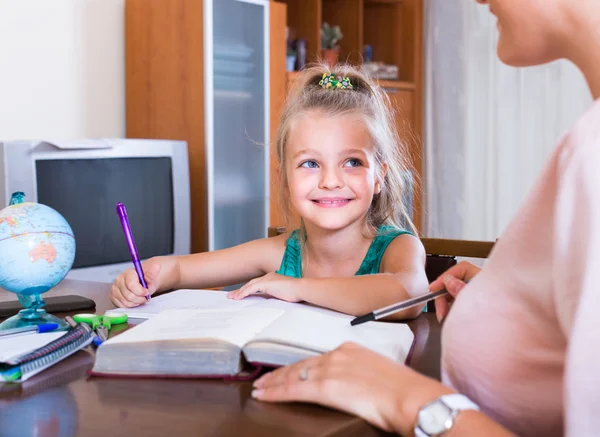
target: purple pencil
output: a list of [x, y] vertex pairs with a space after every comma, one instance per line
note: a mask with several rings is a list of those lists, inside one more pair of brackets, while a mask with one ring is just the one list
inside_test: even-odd
[[[116, 211], [119, 217], [133, 263], [141, 285], [146, 289], [148, 288], [137, 249], [130, 226], [125, 207], [121, 202], [117, 202]], [[150, 295], [147, 294], [145, 299], [150, 300]]]

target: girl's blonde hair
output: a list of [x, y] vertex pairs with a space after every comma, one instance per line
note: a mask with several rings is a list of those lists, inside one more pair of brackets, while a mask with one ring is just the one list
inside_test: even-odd
[[[407, 228], [417, 235], [406, 205], [408, 190], [411, 190], [412, 172], [407, 147], [399, 138], [390, 101], [386, 93], [359, 70], [351, 65], [339, 64], [332, 68], [325, 64], [318, 64], [302, 71], [295, 81], [286, 102], [275, 142], [277, 153], [280, 182], [280, 207], [287, 225], [290, 221], [291, 212], [287, 195], [286, 153], [290, 130], [295, 119], [308, 111], [319, 110], [327, 117], [353, 113], [361, 114], [374, 144], [377, 167], [381, 170], [382, 164], [387, 164], [387, 172], [381, 182], [381, 192], [374, 196], [367, 214], [367, 233], [373, 237], [380, 225], [389, 225], [399, 228]], [[324, 73], [349, 78], [353, 89], [327, 89], [319, 85]]]

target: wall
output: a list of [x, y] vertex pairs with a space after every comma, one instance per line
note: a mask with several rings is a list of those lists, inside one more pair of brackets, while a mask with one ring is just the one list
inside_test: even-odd
[[426, 5], [426, 112], [426, 194], [425, 235], [432, 237], [492, 240], [498, 237], [515, 214], [537, 178], [548, 157], [560, 138], [591, 103], [591, 94], [581, 73], [571, 64], [564, 60], [537, 67], [515, 68], [504, 65], [497, 59], [496, 46], [498, 35], [495, 17], [485, 8], [473, 1], [455, 0], [427, 0]]
[[125, 137], [124, 58], [124, 0], [0, 0], [0, 140], [19, 139], [70, 139], [88, 137]]

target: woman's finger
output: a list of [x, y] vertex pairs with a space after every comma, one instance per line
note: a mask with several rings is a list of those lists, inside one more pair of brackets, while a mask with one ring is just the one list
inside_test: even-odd
[[455, 278], [464, 282], [467, 282], [475, 276], [481, 270], [476, 266], [466, 261], [462, 261], [454, 266], [447, 270], [435, 280], [431, 282], [429, 287], [431, 292], [439, 291], [445, 288], [444, 279], [447, 276], [451, 276]]
[[[310, 369], [320, 367], [324, 359], [324, 355], [316, 357], [312, 357], [301, 361], [294, 364], [279, 368], [262, 376], [262, 377], [256, 380], [253, 385], [256, 388], [274, 387], [296, 379], [301, 379], [302, 372], [310, 372]], [[306, 371], [302, 369], [308, 369]]]
[[267, 401], [308, 401], [319, 402], [319, 398], [323, 398], [323, 383], [326, 373], [324, 366], [318, 364], [319, 360], [313, 361], [304, 360], [296, 365], [288, 366], [285, 371], [280, 373], [273, 378], [269, 379], [265, 382], [256, 384], [252, 396], [257, 399]]
[[440, 324], [445, 318], [449, 311], [449, 304], [448, 300], [444, 297], [442, 297], [435, 300], [435, 310], [437, 319]]
[[446, 289], [451, 296], [456, 297], [458, 294], [464, 287], [466, 283], [459, 279], [453, 276], [449, 275], [445, 275], [442, 277], [442, 281]]
[[[323, 405], [324, 398], [322, 393], [323, 383], [321, 376], [313, 374], [311, 377], [309, 372], [309, 379], [305, 380], [299, 379], [293, 382], [261, 388], [254, 389], [252, 392], [252, 397], [259, 400], [267, 402], [290, 402], [294, 401], [307, 402], [314, 402]], [[310, 370], [316, 370], [315, 368]]]

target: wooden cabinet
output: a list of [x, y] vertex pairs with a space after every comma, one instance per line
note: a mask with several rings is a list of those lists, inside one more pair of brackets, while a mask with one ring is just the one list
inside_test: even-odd
[[[276, 0], [287, 5], [286, 23], [295, 38], [302, 38], [306, 40], [308, 62], [314, 61], [320, 58], [320, 29], [323, 22], [327, 22], [331, 25], [340, 25], [344, 37], [340, 43], [340, 60], [359, 65], [362, 61], [362, 51], [365, 44], [372, 45], [373, 61], [386, 63], [398, 66], [399, 74], [398, 80], [382, 80], [378, 83], [387, 91], [396, 114], [395, 118], [401, 138], [408, 144], [414, 168], [412, 204], [413, 220], [418, 229], [420, 229], [422, 201], [422, 190], [420, 182], [422, 178], [422, 145], [421, 147], [423, 102], [422, 81], [423, 72], [422, 59], [422, 40], [423, 0]], [[276, 204], [271, 201], [271, 226], [280, 225]], [[288, 83], [293, 83], [296, 72], [287, 73]]]
[[204, 150], [204, 92], [203, 79], [204, 70], [203, 21], [203, 2], [194, 0], [127, 0], [125, 4], [126, 134], [128, 138], [174, 139], [187, 141], [189, 158], [192, 245], [192, 251], [205, 250], [207, 246], [206, 183], [206, 162]]
[[[193, 252], [222, 248], [266, 235], [268, 224], [273, 221], [268, 209], [274, 188], [269, 183], [269, 175], [275, 172], [273, 164], [269, 165], [265, 149], [256, 145], [266, 143], [275, 136], [286, 90], [285, 57], [286, 53], [285, 34], [286, 4], [263, 0], [125, 0], [126, 80], [126, 137], [185, 140], [188, 144]], [[256, 222], [251, 224], [245, 213]]]

